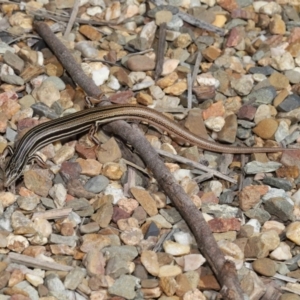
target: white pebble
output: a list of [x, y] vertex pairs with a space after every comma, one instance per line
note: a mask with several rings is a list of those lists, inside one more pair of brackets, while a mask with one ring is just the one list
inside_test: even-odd
[[250, 220], [245, 224], [248, 225], [249, 225], [253, 227], [254, 228], [254, 232], [257, 233], [259, 233], [261, 228], [261, 226], [258, 220], [256, 219], [252, 219]]
[[215, 132], [219, 132], [223, 127], [225, 125], [225, 121], [223, 117], [219, 116], [217, 117], [211, 117], [206, 120], [205, 120], [204, 124], [205, 122], [206, 127]]
[[177, 243], [184, 245], [188, 245], [192, 244], [192, 240], [193, 240], [191, 235], [187, 232], [179, 231], [181, 232], [178, 232], [174, 233], [174, 238]]

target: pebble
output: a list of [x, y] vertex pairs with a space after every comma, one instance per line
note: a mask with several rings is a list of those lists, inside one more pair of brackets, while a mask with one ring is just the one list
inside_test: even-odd
[[105, 176], [101, 175], [99, 175], [92, 178], [85, 184], [84, 188], [88, 191], [94, 193], [99, 193], [105, 189], [108, 185], [109, 184], [109, 180]]
[[188, 254], [190, 251], [190, 246], [188, 245], [184, 245], [170, 241], [165, 241], [163, 245], [163, 247], [166, 253], [176, 256], [185, 255], [183, 254]]
[[274, 276], [277, 270], [277, 264], [272, 260], [268, 258], [261, 258], [256, 260], [255, 260], [252, 265], [254, 270], [255, 271], [260, 274], [266, 276], [270, 277]]
[[300, 226], [300, 222], [292, 222], [286, 229], [286, 235], [288, 239], [292, 241], [298, 245], [300, 244], [299, 233]]
[[139, 72], [153, 70], [155, 66], [155, 64], [153, 60], [148, 57], [144, 55], [137, 55], [130, 57], [127, 61], [127, 67], [132, 71]]

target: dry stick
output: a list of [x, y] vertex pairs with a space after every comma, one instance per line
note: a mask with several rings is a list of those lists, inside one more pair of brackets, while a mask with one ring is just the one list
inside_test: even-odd
[[191, 15], [180, 11], [178, 14], [179, 17], [184, 21], [192, 25], [208, 31], [217, 33], [218, 34], [222, 36], [226, 35], [225, 34], [225, 31], [222, 29], [216, 26], [210, 24], [206, 22], [196, 18], [195, 17]]
[[[182, 187], [178, 185], [173, 177], [149, 142], [145, 138], [137, 129], [133, 128], [123, 121], [115, 121], [104, 127], [112, 129], [114, 133], [118, 135], [128, 142], [138, 151], [150, 170], [152, 171], [156, 179], [177, 208], [183, 218], [190, 227], [196, 239], [199, 248], [207, 260], [222, 286], [221, 292], [224, 299], [231, 300], [243, 300], [242, 292], [233, 263], [226, 261], [214, 238], [210, 229], [203, 217], [202, 213], [198, 210], [184, 191]], [[56, 55], [63, 65], [68, 71], [75, 82], [85, 90], [87, 94], [93, 97], [97, 97], [101, 92], [91, 79], [87, 77], [76, 63], [72, 56], [51, 31], [49, 27], [44, 23], [40, 22], [36, 22], [35, 27], [41, 36]]]
[[166, 23], [161, 23], [159, 29], [158, 45], [157, 47], [156, 58], [155, 77], [155, 81], [157, 81], [160, 76], [162, 72], [163, 66], [164, 57], [164, 53], [166, 34]]
[[187, 165], [203, 171], [214, 175], [215, 176], [230, 182], [234, 184], [238, 183], [237, 182], [236, 180], [215, 170], [196, 162], [181, 156], [172, 154], [172, 153], [160, 149], [156, 149], [156, 150], [160, 155], [171, 158], [176, 161], [183, 163]]
[[187, 108], [190, 109], [192, 108], [192, 89], [193, 85], [191, 73], [188, 73], [187, 76], [187, 84], [188, 88], [187, 95]]
[[35, 22], [34, 26], [37, 31], [51, 49], [75, 82], [90, 96], [96, 98], [101, 95], [101, 91], [97, 85], [84, 73], [82, 69], [77, 63], [68, 49], [59, 41], [46, 23], [42, 22]]
[[222, 286], [221, 292], [224, 299], [237, 300], [244, 300], [242, 291], [237, 276], [235, 267], [232, 262], [226, 261], [213, 236], [211, 231], [202, 214], [193, 203], [181, 186], [177, 184], [173, 176], [169, 171], [160, 158], [158, 154], [148, 141], [144, 139], [144, 137], [139, 130], [133, 128], [128, 124], [123, 121], [116, 121], [104, 126], [105, 130], [109, 130], [121, 137], [129, 143], [134, 146], [137, 151], [142, 157], [147, 166], [152, 172], [155, 178], [171, 200], [190, 228], [194, 235], [200, 250], [207, 260]]
[[71, 15], [65, 31], [64, 36], [66, 38], [67, 38], [71, 31], [77, 15], [79, 9], [80, 1], [81, 0], [76, 0], [72, 9]]
[[193, 86], [196, 79], [197, 75], [199, 71], [200, 65], [202, 58], [202, 54], [200, 50], [199, 50], [197, 54], [197, 55], [193, 71], [192, 76], [192, 82]]

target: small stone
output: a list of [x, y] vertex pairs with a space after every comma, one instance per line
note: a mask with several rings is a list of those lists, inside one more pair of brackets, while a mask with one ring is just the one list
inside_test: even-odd
[[216, 60], [221, 54], [221, 50], [213, 46], [210, 46], [206, 48], [203, 52], [203, 54], [204, 58], [205, 58], [210, 62], [212, 62]]
[[155, 62], [151, 59], [148, 57], [144, 55], [134, 55], [127, 60], [127, 67], [132, 71], [149, 71], [154, 69], [155, 67]]
[[85, 234], [82, 238], [83, 241], [81, 247], [80, 245], [80, 250], [83, 252], [87, 253], [94, 249], [98, 251], [105, 247], [109, 246], [111, 242], [109, 238], [109, 237], [102, 235], [94, 233], [90, 233], [92, 234]]
[[255, 260], [252, 265], [254, 270], [261, 275], [270, 277], [274, 276], [277, 270], [277, 264], [272, 260], [268, 258], [261, 258], [256, 260]]
[[0, 192], [0, 202], [2, 207], [5, 208], [11, 205], [16, 202], [17, 198], [13, 193], [9, 192]]
[[175, 265], [165, 265], [160, 267], [158, 276], [159, 278], [166, 277], [174, 277], [182, 273], [182, 271], [180, 267]]
[[20, 57], [12, 52], [7, 50], [4, 54], [3, 57], [4, 62], [8, 65], [13, 68], [16, 73], [16, 74], [20, 74], [23, 71], [25, 63], [24, 62]]
[[259, 122], [255, 128], [253, 128], [253, 132], [263, 139], [274, 139], [274, 136], [278, 127], [278, 121], [272, 118], [267, 118]]
[[199, 273], [198, 273], [194, 271], [189, 271], [187, 272], [176, 276], [177, 287], [176, 291], [176, 295], [181, 296], [185, 295], [187, 292], [195, 290], [197, 288], [199, 281]]
[[292, 70], [288, 70], [285, 72], [285, 76], [289, 79], [290, 83], [295, 84], [296, 84], [300, 83], [300, 68], [298, 67]]
[[[280, 14], [282, 11], [282, 9], [280, 5], [275, 2], [276, 3], [269, 3], [266, 1], [258, 1], [257, 5], [255, 7], [254, 5], [255, 12], [258, 12], [266, 14], [271, 16], [275, 14]], [[258, 9], [257, 11], [257, 7], [259, 7]]]
[[159, 26], [163, 23], [167, 23], [171, 21], [172, 19], [172, 12], [170, 11], [165, 10], [161, 10], [161, 11], [156, 12], [155, 17], [155, 22], [157, 26]]
[[[84, 265], [86, 268], [87, 274], [90, 276], [96, 276], [103, 275], [105, 272], [105, 259], [102, 253], [99, 250], [102, 248], [96, 249], [98, 248], [91, 248], [87, 253], [83, 261]], [[106, 246], [108, 245], [104, 245], [104, 247]]]
[[269, 25], [270, 33], [276, 35], [276, 34], [281, 35], [285, 34], [286, 30], [285, 22], [282, 19], [280, 15], [273, 15], [273, 18], [271, 20]]
[[208, 220], [208, 224], [212, 232], [225, 232], [233, 230], [235, 231], [239, 231], [241, 225], [239, 219], [235, 218], [227, 219], [220, 219], [216, 218], [209, 221]]
[[85, 184], [84, 188], [88, 191], [94, 193], [99, 193], [105, 189], [109, 183], [109, 181], [106, 176], [100, 175], [99, 175], [92, 178]]
[[181, 34], [176, 38], [174, 42], [174, 46], [177, 47], [182, 48], [182, 49], [187, 47], [191, 44], [192, 40], [191, 36], [187, 33], [183, 33]]
[[102, 164], [97, 161], [94, 159], [85, 159], [79, 158], [75, 161], [80, 164], [81, 170], [81, 174], [83, 174], [89, 176], [96, 176], [100, 174], [102, 168]]
[[10, 234], [7, 238], [7, 248], [11, 250], [12, 251], [19, 253], [22, 253], [26, 247], [27, 248], [29, 246], [29, 242], [28, 241], [25, 237], [18, 235]]
[[52, 183], [49, 172], [48, 170], [36, 169], [37, 170], [32, 169], [34, 170], [29, 170], [25, 172], [24, 173], [24, 180], [26, 188], [43, 197], [47, 196], [51, 187], [52, 187]]
[[103, 164], [109, 162], [118, 161], [122, 156], [121, 150], [120, 149], [115, 139], [113, 138], [112, 138], [100, 146], [102, 147], [98, 149], [96, 153], [97, 158], [99, 162]]
[[182, 267], [185, 272], [190, 271], [196, 270], [197, 269], [205, 263], [206, 259], [200, 254], [189, 254], [182, 257], [175, 258], [176, 262]]
[[122, 275], [114, 282], [112, 286], [110, 286], [108, 290], [110, 294], [116, 295], [122, 297], [126, 299], [134, 299], [136, 295], [135, 288], [139, 281], [139, 279], [131, 275]]
[[[272, 66], [281, 71], [291, 70], [295, 68], [295, 65], [293, 57], [289, 52], [285, 52], [283, 55], [274, 57], [273, 60]], [[287, 78], [284, 74], [285, 79], [284, 77], [285, 83], [286, 83]]]
[[138, 103], [146, 106], [151, 105], [153, 104], [153, 100], [152, 96], [148, 94], [143, 92], [140, 92], [136, 95], [136, 99]]
[[163, 247], [166, 253], [168, 253], [172, 255], [177, 256], [188, 254], [190, 251], [190, 246], [188, 245], [184, 245], [168, 240], [163, 243]]
[[75, 150], [75, 145], [70, 144], [66, 144], [63, 146], [58, 150], [53, 158], [53, 162], [58, 165], [63, 163], [63, 162], [68, 160], [74, 156]]
[[135, 246], [139, 244], [143, 238], [143, 234], [140, 228], [137, 228], [133, 227], [123, 231], [120, 236], [121, 240], [127, 245]]
[[169, 94], [176, 96], [182, 95], [187, 89], [187, 83], [184, 81], [180, 81], [164, 89], [164, 93]]
[[50, 107], [54, 104], [53, 103], [60, 99], [60, 94], [58, 89], [56, 88], [54, 83], [50, 81], [44, 81], [40, 87], [36, 89], [35, 94], [36, 92], [36, 98], [41, 102], [45, 104], [49, 107]]
[[252, 257], [263, 258], [268, 256], [270, 251], [272, 251], [276, 249], [279, 245], [280, 244], [280, 240], [278, 235], [276, 231], [272, 230], [270, 230], [251, 237], [249, 238], [245, 248], [245, 257]]
[[291, 259], [292, 257], [290, 246], [286, 243], [285, 242], [281, 242], [279, 246], [273, 251], [270, 254], [270, 258], [280, 261], [280, 260], [284, 261], [285, 260]]
[[236, 140], [235, 139], [237, 132], [237, 127], [238, 127], [237, 123], [237, 119], [235, 114], [232, 114], [225, 118], [225, 123], [223, 127], [218, 133], [218, 140], [219, 140], [226, 143], [232, 143]]
[[250, 75], [245, 75], [238, 79], [232, 79], [231, 82], [231, 86], [237, 93], [238, 94], [243, 96], [248, 95], [251, 91], [253, 87], [254, 82], [252, 76]]
[[172, 85], [177, 81], [178, 77], [178, 76], [176, 72], [171, 72], [171, 73], [160, 79], [155, 83], [162, 89], [166, 88]]
[[64, 281], [64, 284], [65, 288], [72, 290], [75, 290], [82, 281], [86, 275], [86, 270], [78, 267], [75, 267], [73, 270], [68, 273]]
[[300, 236], [299, 231], [300, 233], [300, 222], [296, 221], [298, 222], [292, 222], [286, 229], [286, 237], [290, 240], [294, 242], [295, 244], [300, 245]]
[[150, 196], [149, 192], [143, 189], [139, 188], [131, 188], [130, 190], [133, 195], [135, 198], [141, 205], [145, 210], [149, 216], [156, 216], [158, 212], [155, 200]]
[[153, 276], [157, 276], [159, 273], [159, 265], [157, 257], [157, 255], [155, 252], [148, 250], [150, 251], [143, 251], [141, 254], [141, 261], [144, 266], [149, 273]]
[[20, 86], [24, 85], [24, 80], [20, 77], [16, 75], [6, 75], [2, 74], [1, 76], [1, 80], [6, 83], [14, 85], [18, 85]]
[[220, 286], [218, 282], [214, 276], [212, 275], [202, 275], [200, 278], [198, 287], [200, 288], [198, 289], [211, 290], [216, 290], [216, 291], [220, 290]]
[[79, 28], [79, 32], [85, 36], [89, 39], [93, 41], [100, 41], [101, 37], [102, 39], [102, 34], [92, 26], [88, 25], [81, 25]]
[[180, 62], [179, 60], [175, 59], [168, 59], [164, 61], [163, 65], [163, 69], [161, 75], [164, 76], [169, 74], [173, 72], [177, 67]]
[[294, 94], [287, 96], [277, 107], [278, 110], [282, 112], [289, 112], [293, 110], [298, 108], [300, 105], [300, 98], [298, 95]]
[[264, 204], [265, 210], [269, 212], [272, 215], [274, 215], [280, 218], [280, 220], [285, 221], [294, 219], [293, 218], [293, 213], [294, 205], [288, 200], [282, 197], [273, 197], [264, 202]]
[[281, 90], [288, 87], [289, 86], [289, 82], [288, 78], [284, 75], [277, 72], [273, 72], [269, 78], [269, 81], [272, 86], [275, 87], [276, 90]]
[[[98, 223], [100, 227], [105, 228], [109, 225], [113, 216], [113, 210], [112, 201], [113, 201], [112, 197], [107, 197], [106, 195], [105, 199], [108, 200], [102, 205], [99, 208], [96, 212], [96, 213], [91, 216], [91, 219]], [[107, 198], [111, 198], [112, 199], [107, 199]]]

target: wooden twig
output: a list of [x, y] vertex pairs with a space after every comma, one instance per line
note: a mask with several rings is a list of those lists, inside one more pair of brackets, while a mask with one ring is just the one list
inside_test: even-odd
[[224, 299], [231, 300], [244, 300], [243, 295], [236, 272], [235, 266], [232, 262], [226, 261], [214, 238], [210, 229], [202, 214], [197, 208], [180, 185], [176, 183], [175, 179], [164, 164], [159, 158], [158, 154], [148, 141], [144, 137], [140, 131], [123, 121], [116, 121], [104, 126], [104, 130], [109, 130], [131, 144], [141, 156], [149, 169], [151, 170], [155, 178], [165, 192], [188, 225], [194, 235], [201, 253], [204, 255], [222, 286], [221, 292]]
[[191, 73], [188, 73], [187, 76], [187, 84], [188, 88], [187, 95], [187, 108], [190, 109], [192, 108], [192, 89], [193, 85]]
[[236, 180], [217, 171], [189, 159], [185, 158], [181, 156], [175, 155], [171, 153], [160, 149], [156, 149], [157, 152], [161, 155], [174, 159], [174, 160], [185, 164], [191, 166], [195, 168], [214, 175], [215, 176], [235, 184], [238, 182]]
[[163, 69], [164, 55], [165, 44], [166, 34], [166, 23], [161, 23], [159, 29], [158, 44], [156, 54], [156, 59], [155, 74], [154, 79], [156, 82], [159, 78], [161, 74]]
[[221, 36], [223, 36], [225, 35], [225, 31], [222, 29], [199, 19], [198, 19], [187, 13], [185, 13], [181, 11], [179, 11], [178, 16], [184, 21], [192, 25], [208, 31], [217, 33], [218, 34]]
[[64, 33], [64, 37], [67, 38], [69, 35], [73, 26], [79, 9], [80, 1], [81, 0], [75, 0], [74, 6], [73, 6], [70, 18], [67, 25], [66, 29]]
[[53, 209], [41, 212], [37, 212], [33, 214], [32, 219], [33, 220], [37, 218], [42, 219], [56, 219], [61, 218], [68, 217], [71, 212], [72, 212], [72, 208], [63, 208], [61, 209]]
[[25, 255], [12, 252], [11, 251], [8, 255], [8, 259], [9, 258], [11, 262], [21, 264], [29, 267], [38, 268], [44, 270], [63, 271], [67, 272], [72, 271], [73, 267], [56, 263], [57, 262], [51, 262]]
[[[32, 15], [39, 17], [53, 20], [57, 22], [61, 21], [66, 22], [68, 22], [70, 18], [69, 16], [65, 16], [61, 14], [57, 14], [56, 12], [49, 11], [35, 10], [31, 10], [29, 13]], [[113, 21], [101, 21], [87, 20], [79, 18], [75, 18], [75, 22], [81, 24], [86, 24], [96, 26], [109, 26], [118, 25], [118, 23]]]
[[97, 98], [101, 95], [101, 90], [96, 85], [93, 80], [92, 80], [84, 73], [82, 69], [77, 63], [73, 57], [68, 49], [59, 41], [46, 23], [38, 21], [34, 23], [34, 26], [37, 31], [51, 49], [75, 82], [87, 93], [87, 95], [92, 97]]
[[[243, 300], [243, 293], [240, 287], [234, 264], [226, 261], [213, 236], [211, 231], [202, 214], [193, 203], [181, 186], [176, 183], [175, 179], [161, 160], [158, 154], [140, 131], [123, 121], [114, 121], [104, 127], [120, 137], [124, 140], [132, 145], [137, 151], [153, 174], [157, 181], [161, 186], [169, 197], [188, 225], [193, 233], [197, 242], [198, 247], [207, 260], [222, 286], [221, 292], [224, 299], [231, 300]], [[72, 55], [67, 53], [67, 49], [61, 47], [60, 43], [53, 33], [49, 34], [49, 29], [47, 25], [37, 21], [36, 25], [39, 33], [44, 38], [44, 34], [46, 34], [45, 40], [51, 49], [55, 46], [64, 52], [63, 56], [60, 55], [60, 60], [63, 66], [67, 66], [68, 71], [76, 83], [84, 89], [88, 95], [92, 93], [86, 88], [90, 86], [94, 87], [94, 82], [90, 83], [92, 80], [84, 76], [84, 78], [70, 73], [81, 68], [74, 62]], [[77, 65], [70, 67], [71, 62]], [[50, 36], [54, 40], [49, 40]], [[91, 92], [96, 94], [96, 91]]]
[[200, 50], [199, 50], [197, 54], [196, 60], [195, 63], [193, 70], [192, 77], [192, 85], [193, 87], [198, 73], [199, 71], [200, 65], [202, 58], [202, 54]]

